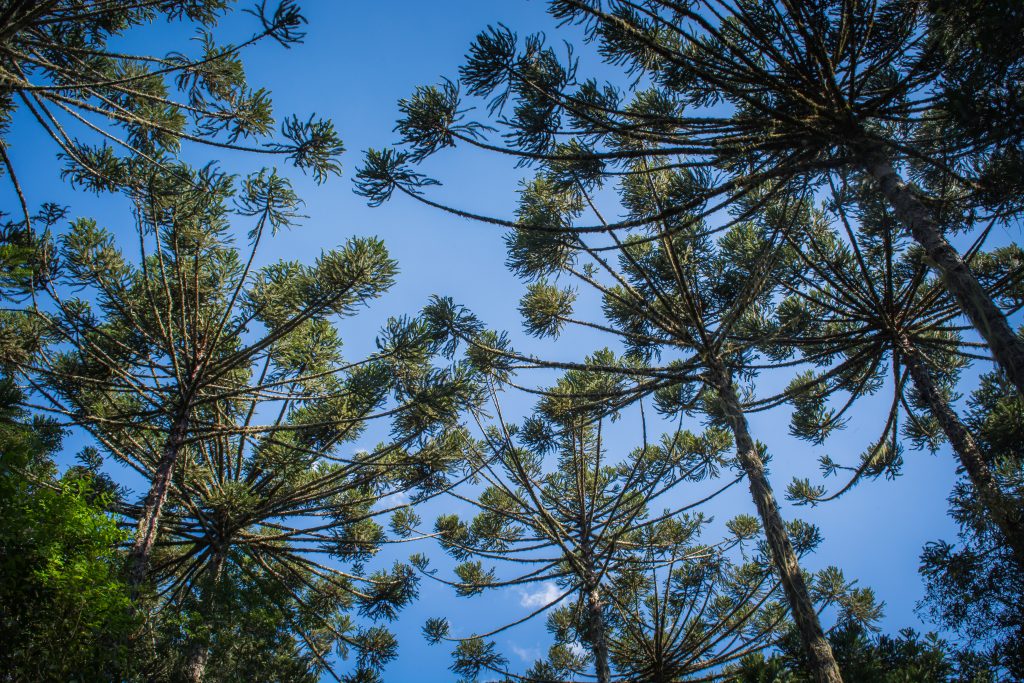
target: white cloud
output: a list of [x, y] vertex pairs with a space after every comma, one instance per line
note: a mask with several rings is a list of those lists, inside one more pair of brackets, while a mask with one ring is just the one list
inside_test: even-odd
[[412, 500], [407, 491], [398, 491], [382, 498], [381, 498], [379, 502], [383, 508], [387, 509], [388, 508], [406, 505]]
[[550, 582], [544, 582], [538, 591], [530, 592], [519, 589], [520, 599], [520, 605], [527, 608], [537, 609], [553, 602], [561, 596], [561, 592], [555, 584]]
[[569, 642], [568, 647], [576, 656], [583, 657], [587, 655], [588, 651], [582, 644], [577, 641], [574, 641], [570, 643]]
[[541, 658], [541, 653], [539, 648], [526, 648], [520, 647], [514, 643], [510, 642], [510, 648], [513, 653], [525, 662], [531, 664]]

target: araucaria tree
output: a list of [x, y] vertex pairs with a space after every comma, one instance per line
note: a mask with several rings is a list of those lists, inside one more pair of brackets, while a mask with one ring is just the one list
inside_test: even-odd
[[[711, 428], [701, 435], [679, 430], [625, 454], [615, 454], [604, 441], [607, 417], [593, 397], [612, 393], [622, 377], [598, 371], [570, 370], [543, 398], [534, 414], [518, 427], [498, 419], [476, 446], [479, 475], [486, 487], [472, 498], [458, 492], [451, 494], [480, 511], [468, 522], [451, 513], [437, 519], [433, 532], [449, 555], [460, 562], [450, 583], [463, 597], [512, 586], [549, 585], [555, 587], [527, 616], [467, 638], [450, 638], [447, 619], [431, 619], [424, 630], [431, 641], [456, 640], [452, 670], [471, 679], [481, 672], [508, 673], [490, 637], [544, 614], [556, 642], [547, 656], [522, 675], [507, 674], [510, 681], [672, 681], [699, 676], [719, 676], [727, 663], [772, 644], [790, 625], [777, 576], [767, 559], [757, 519], [744, 514], [728, 522], [729, 538], [711, 546], [699, 541], [708, 518], [686, 512], [707, 500], [685, 502], [688, 483], [717, 478], [730, 459], [731, 438], [727, 429]], [[876, 616], [870, 593], [852, 589], [832, 567], [811, 578], [818, 609], [836, 601], [868, 621]], [[808, 552], [821, 540], [812, 525], [795, 524], [789, 529], [798, 553]], [[742, 480], [731, 472], [712, 497]], [[729, 555], [742, 555], [744, 544], [757, 551], [735, 564]], [[597, 363], [612, 363], [608, 351], [589, 359]], [[422, 560], [418, 568], [437, 579]]]
[[[1013, 45], [988, 68], [970, 69], [956, 58], [947, 9], [903, 2], [676, 2], [669, 0], [552, 0], [550, 12], [567, 25], [577, 25], [608, 64], [623, 66], [630, 80], [626, 88], [582, 77], [571, 49], [564, 58], [539, 35], [522, 41], [502, 26], [479, 34], [457, 81], [420, 89], [400, 103], [399, 148], [370, 151], [358, 177], [360, 191], [377, 205], [396, 192], [460, 216], [514, 230], [508, 239], [510, 267], [532, 283], [522, 306], [528, 330], [544, 336], [575, 322], [613, 334], [639, 357], [674, 361], [644, 376], [645, 389], [660, 391], [668, 412], [700, 408], [730, 428], [817, 680], [838, 681], [839, 673], [810, 602], [744, 411], [770, 405], [780, 397], [747, 398], [742, 381], [778, 364], [764, 343], [773, 335], [772, 309], [787, 289], [783, 277], [813, 226], [810, 203], [839, 185], [858, 182], [897, 219], [884, 225], [893, 241], [905, 235], [917, 244], [954, 303], [947, 320], [963, 313], [1011, 382], [1024, 392], [1024, 343], [1010, 328], [1003, 303], [947, 240], [945, 233], [1012, 219], [1020, 205], [1006, 171], [1019, 156], [1020, 130], [1012, 125], [983, 134], [967, 125], [954, 105], [969, 83], [1006, 104], [1005, 122], [1012, 123], [1016, 92], [1007, 78], [1020, 63], [1020, 46]], [[435, 181], [415, 167], [447, 146], [485, 149], [543, 170], [523, 187], [517, 219], [473, 213], [426, 196]], [[606, 320], [572, 318], [576, 291], [548, 281], [566, 275], [601, 293]], [[484, 100], [489, 117], [471, 120], [465, 96]], [[930, 376], [917, 363], [914, 383], [924, 392]], [[1004, 285], [1021, 279], [1017, 262], [1004, 276]], [[850, 374], [842, 380], [870, 384], [872, 378]], [[943, 398], [921, 395], [935, 407]]]
[[[728, 436], [717, 432], [704, 440], [678, 434], [676, 442], [664, 448], [641, 448], [624, 458], [608, 453], [602, 438], [602, 407], [590, 397], [614, 392], [624, 376], [579, 369], [567, 372], [521, 429], [501, 421], [487, 429], [478, 447], [479, 475], [487, 487], [472, 500], [457, 492], [452, 494], [477, 506], [481, 512], [468, 524], [451, 514], [440, 517], [434, 528], [444, 549], [458, 561], [456, 591], [468, 597], [488, 589], [557, 581], [559, 596], [535, 609], [531, 618], [562, 604], [570, 604], [576, 639], [588, 647], [597, 681], [611, 681], [610, 643], [606, 616], [615, 597], [609, 593], [610, 577], [625, 566], [644, 564], [642, 538], [680, 513], [666, 508], [663, 515], [650, 516], [650, 505], [673, 499], [668, 495], [679, 481], [702, 478], [720, 466], [723, 449], [728, 447]], [[454, 669], [461, 674], [482, 667], [496, 670], [496, 661], [474, 660], [471, 654], [484, 638], [504, 629], [507, 625], [462, 642], [457, 650]], [[665, 531], [662, 561], [685, 560], [674, 555], [686, 546]], [[501, 579], [484, 562], [523, 567], [514, 577]], [[446, 622], [429, 624], [429, 635], [436, 640], [446, 634]], [[607, 350], [593, 357], [595, 363], [615, 364]], [[545, 466], [546, 455], [558, 458], [555, 468]]]
[[[333, 643], [358, 650], [358, 670], [369, 676], [394, 655], [394, 639], [383, 629], [354, 631], [341, 625], [338, 614], [354, 607], [367, 616], [391, 618], [416, 593], [413, 573], [403, 567], [365, 577], [314, 561], [316, 552], [359, 564], [372, 556], [384, 538], [375, 506], [382, 497], [418, 486], [426, 495], [442, 487], [452, 464], [438, 443], [476, 392], [467, 372], [433, 365], [437, 340], [421, 322], [393, 318], [378, 340], [378, 351], [363, 360], [343, 360], [336, 323], [389, 288], [397, 267], [377, 239], [351, 240], [343, 248], [323, 253], [311, 267], [287, 260], [256, 268], [257, 247], [296, 219], [300, 202], [284, 179], [266, 171], [240, 181], [208, 168], [198, 172], [180, 166], [171, 174], [154, 167], [146, 192], [136, 196], [134, 219], [139, 252], [132, 263], [117, 246], [111, 232], [81, 218], [51, 243], [47, 234], [33, 266], [20, 273], [28, 307], [4, 315], [4, 333], [21, 341], [5, 349], [6, 363], [31, 390], [37, 407], [89, 432], [111, 456], [141, 473], [149, 488], [140, 506], [124, 504], [119, 511], [137, 522], [128, 558], [128, 578], [137, 602], [152, 584], [173, 601], [197, 595], [200, 615], [216, 615], [222, 576], [248, 572], [294, 603], [289, 629], [323, 668]], [[187, 641], [181, 676], [201, 681], [212, 636], [207, 624]], [[370, 420], [388, 418], [391, 436], [369, 453], [344, 453]], [[250, 222], [248, 254], [240, 253], [231, 233], [243, 219]], [[331, 635], [315, 637], [306, 631], [310, 622]]]
[[[296, 557], [307, 550], [367, 558], [379, 542], [370, 510], [381, 495], [404, 487], [441, 485], [447, 470], [427, 444], [453, 422], [458, 410], [475, 395], [466, 372], [433, 367], [436, 341], [422, 324], [394, 319], [380, 338], [378, 352], [363, 360], [343, 362], [334, 321], [351, 315], [390, 287], [397, 268], [378, 239], [352, 239], [343, 248], [323, 253], [312, 267], [287, 261], [256, 268], [257, 247], [296, 219], [300, 201], [281, 177], [265, 171], [240, 181], [207, 168], [196, 172], [180, 165], [172, 174], [154, 166], [136, 200], [133, 219], [139, 253], [133, 262], [117, 246], [111, 233], [87, 219], [78, 219], [52, 243], [47, 236], [32, 267], [21, 273], [26, 307], [4, 315], [4, 333], [21, 340], [5, 348], [5, 362], [31, 390], [36, 406], [88, 431], [110, 455], [141, 473], [149, 487], [141, 506], [126, 505], [122, 511], [138, 522], [128, 558], [128, 577], [137, 600], [154, 578], [160, 587], [215, 583], [229, 557], [250, 551], [261, 571], [289, 574], [278, 562], [303, 567], [312, 581], [329, 581]], [[387, 415], [393, 422], [392, 439], [365, 455], [339, 453], [372, 419]], [[154, 551], [163, 543], [186, 548], [151, 572]], [[399, 458], [424, 480], [388, 474], [383, 461]], [[250, 222], [248, 254], [238, 250], [232, 232], [242, 220]], [[349, 590], [371, 604], [374, 586], [392, 586], [394, 579], [384, 576], [365, 591]], [[196, 646], [193, 680], [201, 677], [204, 648]], [[345, 528], [365, 531], [368, 538], [346, 541]], [[172, 521], [167, 542], [160, 542], [168, 509]], [[390, 613], [382, 607], [365, 606], [366, 613]], [[421, 464], [416, 453], [432, 454]]]
[[[209, 660], [223, 672], [236, 638], [238, 601], [260, 602], [262, 593], [276, 594], [284, 632], [296, 641], [295, 664], [304, 661], [311, 673], [335, 675], [331, 652], [355, 653], [355, 675], [371, 679], [397, 652], [397, 638], [381, 625], [359, 627], [354, 616], [391, 621], [417, 593], [417, 576], [410, 567], [397, 563], [389, 570], [367, 574], [362, 568], [389, 539], [377, 518], [395, 511], [377, 503], [396, 493], [424, 499], [448, 487], [447, 474], [458, 462], [446, 447], [460, 410], [474, 394], [469, 378], [434, 370], [431, 338], [419, 327], [394, 320], [381, 338], [379, 355], [360, 363], [343, 362], [341, 340], [332, 323], [311, 319], [277, 342], [264, 361], [264, 390], [258, 400], [244, 394], [219, 399], [202, 410], [214, 422], [189, 447], [195, 455], [168, 497], [165, 528], [155, 547], [155, 581], [176, 605], [186, 604], [192, 617], [182, 644], [178, 675], [192, 681], [202, 681]], [[346, 452], [392, 393], [397, 394], [397, 407], [389, 439], [369, 451]], [[255, 424], [258, 415], [273, 415], [272, 423]], [[267, 670], [255, 678], [276, 676]]]
[[[1004, 219], [1020, 210], [1013, 177], [1022, 143], [1018, 97], [1012, 81], [1024, 59], [1019, 41], [1003, 41], [1003, 54], [976, 53], [978, 68], [965, 68], [947, 13], [930, 14], [924, 3], [888, 1], [739, 2], [652, 0], [552, 0], [551, 13], [568, 24], [580, 24], [608, 62], [624, 65], [637, 82], [645, 85], [643, 106], [627, 100], [617, 87], [579, 78], [572, 56], [564, 63], [535, 35], [519, 50], [515, 36], [505, 29], [492, 29], [480, 36], [460, 79], [470, 95], [494, 95], [492, 113], [508, 105], [506, 146], [487, 143], [481, 123], [464, 121], [456, 85], [433, 91], [429, 108], [420, 107], [402, 131], [413, 151], [374, 163], [413, 192], [424, 179], [399, 168], [405, 160], [417, 161], [441, 147], [464, 143], [506, 151], [525, 161], [551, 159], [588, 164], [592, 173], [627, 160], [646, 159], [650, 167], [682, 165], [715, 168], [715, 180], [697, 201], [735, 201], [769, 179], [783, 186], [796, 182], [817, 186], [835, 174], [859, 174], [869, 179], [897, 216], [900, 228], [923, 248], [933, 268], [1015, 386], [1024, 393], [1024, 346], [967, 263], [946, 238], [946, 232], [991, 217]], [[985, 127], [962, 113], [966, 91], [982, 91], [999, 103], [981, 121], [995, 117], [1002, 126]], [[694, 210], [698, 204], [664, 207], [671, 216]], [[1012, 25], [1020, 26], [1020, 12], [1004, 12]]]
[[[388, 317], [369, 350], [351, 354], [352, 319], [391, 288], [398, 268], [377, 238], [353, 238], [308, 263], [266, 257], [266, 244], [301, 221], [302, 202], [277, 169], [231, 176], [218, 161], [183, 161], [193, 153], [265, 158], [322, 182], [341, 172], [342, 143], [330, 119], [280, 114], [242, 59], [254, 45], [291, 49], [305, 39], [301, 0], [108, 0], [0, 0], [0, 167], [13, 201], [0, 212], [0, 561], [0, 605], [1, 681], [54, 677], [134, 681], [320, 680], [377, 683], [399, 648], [391, 623], [429, 581], [465, 597], [538, 586], [521, 613], [469, 628], [436, 615], [423, 628], [427, 641], [451, 643], [455, 675], [535, 683], [795, 680], [834, 683], [903, 678], [986, 680], [1024, 675], [1024, 331], [1024, 250], [1001, 235], [1024, 224], [1024, 7], [1021, 0], [544, 0], [559, 35], [520, 37], [501, 24], [478, 34], [456, 79], [420, 87], [399, 102], [395, 147], [368, 150], [354, 187], [374, 207], [398, 197], [503, 232], [507, 269], [523, 283], [518, 313], [531, 348], [439, 293], [418, 316]], [[816, 511], [868, 480], [901, 475], [906, 448], [952, 451], [961, 478], [950, 499], [961, 542], [927, 544], [920, 562], [928, 593], [918, 609], [974, 642], [950, 656], [938, 636], [868, 637], [881, 612], [872, 595], [809, 556], [825, 541], [818, 526], [788, 516]], [[428, 166], [450, 148], [522, 173], [506, 190], [515, 210], [467, 209], [457, 192], [442, 200]], [[30, 139], [59, 159], [53, 179], [127, 207], [121, 224], [105, 226], [53, 203], [21, 173], [21, 146]], [[520, 672], [503, 657], [496, 634], [543, 617], [555, 644]], [[58, 444], [65, 433], [90, 440], [78, 466], [57, 477]], [[851, 423], [859, 443], [847, 454], [808, 458]], [[455, 505], [424, 525], [420, 504], [436, 498]], [[511, 415], [514, 391], [537, 399], [531, 413]], [[728, 498], [740, 506], [716, 521], [704, 505]], [[398, 557], [407, 542], [448, 554], [442, 563], [425, 552]], [[767, 414], [805, 443], [780, 440]], [[127, 474], [116, 483], [99, 469], [105, 461]], [[793, 479], [780, 503], [779, 474]]]
[[[618, 179], [623, 217], [617, 223], [607, 223], [594, 195], [603, 175], [587, 162], [554, 161], [522, 189], [515, 230], [508, 238], [508, 265], [530, 283], [521, 305], [527, 329], [538, 336], [556, 336], [566, 324], [580, 324], [613, 334], [635, 361], [631, 370], [635, 380], [622, 389], [597, 397], [614, 403], [652, 392], [662, 414], [678, 416], [698, 409], [733, 436], [738, 464], [745, 475], [795, 621], [821, 681], [841, 680], [765, 470], [765, 448], [752, 437], [744, 410], [744, 389], [737, 380], [754, 377], [760, 368], [756, 346], [770, 331], [766, 320], [787, 262], [793, 257], [786, 237], [809, 229], [805, 203], [755, 198], [741, 212], [742, 217], [719, 229], [674, 207], [690, 206], [707, 192], [707, 175], [685, 167], [651, 167], [644, 157], [625, 161]], [[416, 176], [393, 165], [401, 155], [372, 152], [360, 173], [365, 193], [382, 200], [398, 186], [417, 194]], [[455, 93], [450, 89], [423, 89], [403, 105], [408, 115], [398, 126], [411, 141], [436, 111], [437, 101]], [[576, 291], [549, 282], [550, 275], [573, 278], [600, 295], [606, 320], [577, 320], [572, 317]], [[477, 331], [453, 314], [448, 325], [455, 335], [471, 340]], [[601, 225], [576, 227], [587, 207]], [[640, 93], [635, 104], [638, 109], [653, 106], [659, 101]], [[493, 353], [509, 353], [508, 349], [487, 347], [489, 340], [473, 340]], [[415, 151], [427, 143], [411, 142]]]
[[[817, 444], [845, 424], [855, 401], [880, 389], [888, 373], [893, 392], [889, 413], [876, 439], [866, 449], [849, 482], [838, 493], [848, 490], [864, 473], [874, 476], [898, 472], [902, 459], [899, 441], [900, 412], [906, 416], [903, 432], [913, 443], [934, 449], [946, 439], [970, 480], [981, 507], [1001, 532], [1020, 566], [1024, 568], [1024, 525], [1017, 502], [1003, 490], [971, 429], [954, 409], [951, 398], [961, 370], [975, 357], [977, 344], [964, 340], [956, 306], [929, 271], [922, 253], [891, 228], [892, 215], [868, 193], [851, 207], [844, 206], [855, 192], [839, 192], [831, 206], [843, 228], [841, 235], [825, 227], [808, 233], [801, 244], [800, 263], [786, 283], [789, 295], [779, 308], [778, 344], [799, 347], [804, 358], [822, 369], [796, 378], [792, 386], [796, 408], [791, 432]], [[1015, 245], [984, 253], [979, 240], [969, 255], [987, 294], [1010, 310], [1017, 310], [1022, 302], [1019, 270], [1024, 258]], [[798, 499], [814, 502], [824, 499], [823, 491], [799, 482], [790, 491]], [[839, 410], [827, 407], [830, 395], [848, 394]], [[833, 474], [842, 467], [827, 460], [823, 469]]]
[[[919, 610], [972, 644], [973, 649], [990, 652], [1000, 668], [1000, 680], [1024, 679], [1024, 600], [1024, 574], [1003, 531], [982, 504], [983, 498], [976, 490], [970, 476], [958, 480], [949, 498], [951, 515], [958, 525], [959, 544], [941, 540], [928, 543], [921, 554], [921, 570], [926, 588], [925, 596], [918, 606]], [[995, 372], [982, 376], [979, 388], [971, 394], [964, 420], [976, 438], [976, 442], [993, 473], [1002, 494], [1016, 503], [1016, 511], [1024, 505], [1024, 442], [1020, 438], [1024, 430], [1024, 400], [1013, 392], [1006, 379]]]

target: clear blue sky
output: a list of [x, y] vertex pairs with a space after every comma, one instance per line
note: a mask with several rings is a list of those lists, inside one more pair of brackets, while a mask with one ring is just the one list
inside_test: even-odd
[[[539, 0], [463, 0], [348, 2], [309, 0], [303, 3], [310, 21], [306, 43], [288, 51], [267, 43], [248, 51], [245, 59], [250, 80], [271, 90], [278, 114], [315, 112], [333, 118], [346, 144], [345, 176], [318, 187], [290, 170], [310, 216], [303, 227], [277, 237], [263, 257], [311, 260], [323, 249], [339, 244], [352, 235], [379, 235], [402, 267], [398, 283], [373, 309], [342, 326], [351, 359], [371, 349], [375, 332], [386, 316], [417, 312], [432, 294], [450, 295], [480, 315], [492, 327], [509, 330], [518, 348], [568, 360], [610, 342], [578, 333], [551, 344], [532, 341], [522, 333], [516, 307], [524, 287], [504, 269], [504, 246], [498, 229], [458, 220], [401, 198], [373, 210], [351, 192], [351, 177], [364, 149], [392, 143], [397, 100], [418, 85], [437, 82], [442, 75], [454, 76], [472, 36], [489, 24], [502, 22], [520, 33], [554, 29]], [[783, 506], [787, 518], [802, 513], [819, 525], [826, 540], [807, 564], [810, 570], [834, 563], [886, 602], [885, 630], [909, 626], [924, 629], [912, 610], [922, 591], [916, 567], [923, 542], [939, 538], [954, 539], [954, 528], [944, 513], [955, 466], [946, 450], [935, 456], [908, 450], [903, 477], [895, 481], [865, 482], [839, 501], [810, 511]], [[527, 614], [519, 591], [492, 592], [476, 598], [457, 598], [446, 587], [424, 582], [419, 603], [403, 612], [395, 627], [400, 639], [400, 657], [385, 671], [385, 681], [451, 681], [446, 648], [425, 646], [418, 632], [427, 616], [449, 616], [456, 635], [482, 631]], [[57, 180], [56, 150], [19, 117], [13, 130], [11, 155], [23, 179], [31, 207], [49, 199], [71, 206], [73, 216], [97, 216], [122, 235], [132, 230], [123, 200], [110, 197], [95, 198], [71, 192]], [[779, 495], [793, 475], [817, 477], [816, 458], [825, 452], [850, 460], [864, 448], [867, 435], [879, 429], [879, 414], [865, 404], [852, 426], [819, 448], [788, 437], [788, 415], [782, 410], [751, 416], [752, 431], [773, 452], [772, 478]], [[516, 183], [524, 172], [503, 161], [465, 150], [442, 155], [430, 170], [447, 182], [443, 192], [464, 206], [509, 217], [514, 207]], [[546, 649], [549, 641], [540, 621], [497, 636], [497, 643], [516, 668]], [[744, 489], [715, 502], [707, 511], [723, 520], [741, 512], [754, 513]], [[635, 413], [627, 413], [616, 429], [616, 446], [629, 449], [640, 441]], [[224, 158], [228, 170], [250, 170], [272, 160]], [[146, 38], [179, 50], [177, 33], [165, 31]], [[13, 195], [5, 185], [0, 196], [8, 213], [17, 211]], [[208, 160], [209, 151], [193, 147], [186, 152], [193, 161]], [[511, 411], [521, 413], [531, 401], [510, 396]], [[240, 16], [229, 23], [230, 27], [250, 25]], [[433, 517], [446, 506], [435, 506], [422, 516]], [[400, 548], [403, 556], [424, 548]]]

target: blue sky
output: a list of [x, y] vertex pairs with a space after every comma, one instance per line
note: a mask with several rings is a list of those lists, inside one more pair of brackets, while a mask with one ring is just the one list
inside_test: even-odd
[[[554, 28], [539, 0], [472, 1], [462, 0], [351, 2], [308, 1], [302, 4], [310, 21], [306, 43], [288, 51], [271, 44], [259, 45], [245, 53], [250, 80], [271, 90], [278, 114], [315, 112], [333, 119], [346, 145], [345, 176], [320, 186], [287, 169], [305, 203], [306, 224], [278, 237], [263, 253], [264, 259], [291, 258], [311, 262], [322, 250], [342, 243], [351, 235], [380, 235], [402, 269], [397, 284], [375, 307], [341, 325], [350, 359], [371, 350], [376, 330], [388, 315], [415, 314], [433, 293], [451, 296], [478, 314], [492, 327], [510, 331], [517, 348], [571, 360], [610, 342], [577, 332], [552, 343], [527, 339], [515, 311], [524, 286], [504, 268], [504, 248], [500, 230], [447, 216], [400, 197], [376, 210], [352, 193], [351, 178], [364, 150], [392, 143], [397, 100], [421, 85], [454, 75], [473, 36], [489, 24], [502, 22], [521, 34]], [[954, 481], [954, 461], [945, 449], [936, 456], [908, 450], [903, 476], [895, 481], [865, 482], [836, 502], [810, 511], [783, 506], [786, 517], [802, 513], [821, 527], [825, 542], [807, 564], [811, 570], [834, 563], [886, 602], [885, 630], [910, 626], [927, 631], [912, 611], [923, 590], [916, 570], [922, 543], [939, 538], [954, 539], [954, 527], [945, 515], [947, 497]], [[395, 627], [400, 639], [400, 657], [386, 670], [386, 681], [450, 681], [446, 648], [425, 646], [418, 632], [427, 616], [449, 616], [456, 634], [487, 630], [527, 613], [532, 596], [517, 590], [498, 591], [471, 599], [458, 598], [446, 587], [424, 582], [419, 602], [404, 612]], [[19, 116], [12, 131], [10, 153], [26, 188], [30, 207], [49, 200], [69, 205], [73, 216], [96, 216], [121, 235], [132, 229], [123, 199], [76, 194], [57, 180], [56, 148]], [[818, 448], [789, 437], [785, 410], [751, 415], [752, 432], [773, 452], [772, 479], [779, 496], [793, 475], [816, 477], [819, 455], [854, 457], [881, 423], [877, 407], [865, 403], [851, 427]], [[447, 183], [441, 192], [465, 207], [508, 218], [513, 213], [517, 181], [528, 172], [481, 153], [466, 150], [440, 155], [429, 170]], [[497, 636], [497, 643], [515, 668], [544, 651], [549, 643], [540, 620]], [[723, 521], [739, 513], [754, 513], [744, 489], [715, 501], [706, 511]], [[635, 410], [616, 425], [612, 448], [631, 448], [640, 442]], [[128, 42], [128, 47], [166, 43], [169, 49], [180, 49], [181, 32], [162, 30]], [[229, 155], [221, 160], [229, 170], [252, 170], [273, 161]], [[531, 399], [509, 396], [510, 413], [522, 415]], [[5, 184], [0, 190], [5, 211], [16, 212], [14, 195]], [[252, 22], [234, 17], [224, 28], [243, 34]], [[209, 160], [210, 151], [193, 146], [185, 154], [194, 161]], [[437, 502], [421, 514], [428, 519], [453, 505]], [[400, 555], [423, 550], [437, 554], [433, 548], [401, 547]], [[541, 595], [548, 587], [540, 585], [532, 590]]]

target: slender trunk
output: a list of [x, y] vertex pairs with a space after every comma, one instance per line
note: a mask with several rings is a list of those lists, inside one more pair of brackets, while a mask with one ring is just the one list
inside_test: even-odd
[[876, 143], [863, 143], [859, 151], [860, 163], [865, 171], [878, 182], [881, 192], [892, 207], [897, 219], [902, 222], [911, 236], [924, 250], [938, 272], [946, 289], [955, 299], [974, 327], [987, 343], [995, 360], [1019, 391], [1024, 395], [1024, 341], [1014, 333], [1005, 316], [979, 282], [956, 250], [945, 238], [929, 210], [896, 172], [881, 146]]
[[216, 587], [220, 579], [226, 559], [227, 550], [218, 548], [215, 553], [212, 568], [212, 573], [200, 593], [200, 617], [203, 621], [201, 632], [191, 635], [186, 645], [187, 655], [184, 669], [185, 679], [188, 683], [202, 683], [205, 674], [205, 670], [209, 657], [210, 640], [208, 615], [212, 613], [213, 591], [208, 589]]
[[188, 411], [184, 408], [178, 415], [172, 425], [156, 468], [138, 523], [136, 535], [128, 557], [128, 577], [133, 597], [137, 597], [140, 589], [146, 579], [152, 549], [155, 542], [164, 503], [166, 500], [174, 467], [188, 430]]
[[595, 669], [597, 683], [610, 683], [611, 677], [606, 629], [603, 611], [603, 601], [599, 586], [592, 584], [587, 588], [586, 595], [587, 623], [588, 632], [595, 659]]
[[763, 462], [757, 451], [731, 378], [722, 367], [711, 368], [711, 380], [718, 391], [725, 417], [733, 432], [736, 443], [738, 459], [747, 477], [751, 493], [764, 527], [772, 561], [778, 573], [816, 683], [842, 683], [842, 677], [815, 610], [795, 552], [789, 538], [770, 484], [765, 474]]
[[1024, 530], [1018, 506], [1003, 494], [989, 466], [971, 434], [936, 386], [920, 357], [904, 339], [903, 345], [904, 359], [916, 388], [928, 406], [930, 413], [936, 418], [964, 468], [987, 514], [1000, 530], [1013, 551], [1018, 566], [1024, 571]]

